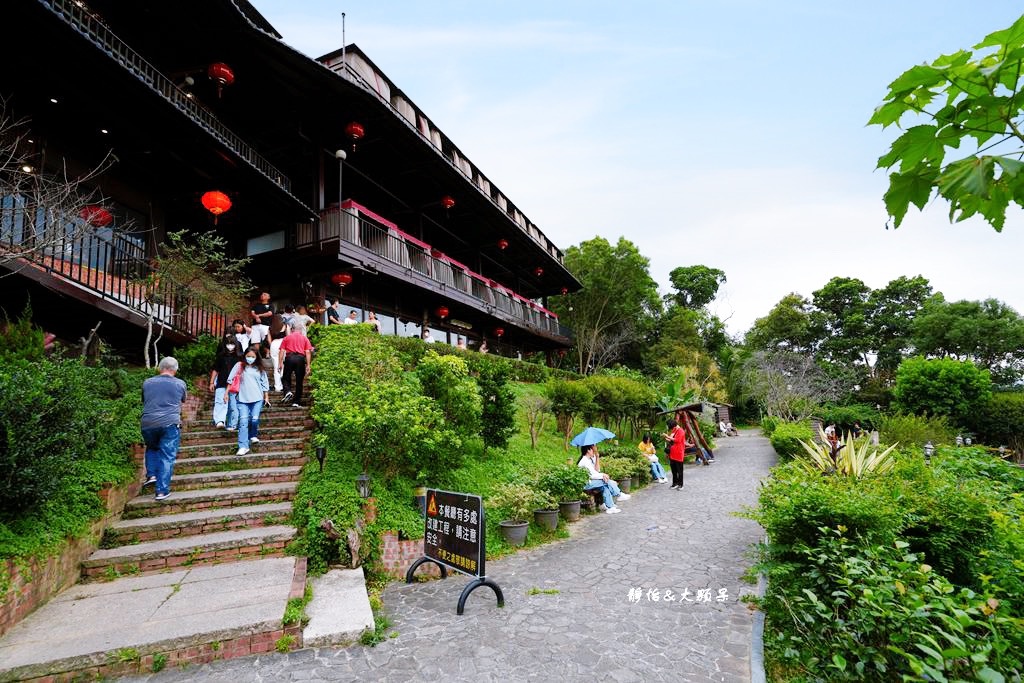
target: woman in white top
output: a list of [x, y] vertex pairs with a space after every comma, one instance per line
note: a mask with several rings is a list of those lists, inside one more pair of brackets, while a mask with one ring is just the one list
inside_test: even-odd
[[266, 372], [258, 361], [258, 354], [255, 348], [251, 348], [245, 352], [243, 364], [235, 365], [228, 378], [229, 388], [240, 372], [241, 376], [237, 395], [238, 419], [238, 439], [239, 449], [236, 455], [241, 456], [249, 454], [251, 444], [259, 443], [258, 432], [259, 417], [263, 405], [269, 406], [269, 379]]

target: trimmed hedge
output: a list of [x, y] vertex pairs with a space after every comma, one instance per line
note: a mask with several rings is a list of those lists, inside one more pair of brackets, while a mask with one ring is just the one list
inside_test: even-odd
[[792, 458], [803, 451], [799, 439], [810, 443], [814, 437], [813, 431], [806, 423], [779, 423], [769, 437], [772, 446], [781, 458]]

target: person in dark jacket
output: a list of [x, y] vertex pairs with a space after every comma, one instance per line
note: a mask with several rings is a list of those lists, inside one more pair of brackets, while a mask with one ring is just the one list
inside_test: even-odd
[[227, 425], [234, 427], [237, 423], [237, 407], [232, 402], [224, 400], [228, 385], [228, 376], [232, 368], [242, 360], [242, 353], [234, 334], [229, 333], [223, 337], [218, 347], [210, 377], [209, 390], [214, 393], [213, 416], [213, 422], [218, 429], [223, 428]]

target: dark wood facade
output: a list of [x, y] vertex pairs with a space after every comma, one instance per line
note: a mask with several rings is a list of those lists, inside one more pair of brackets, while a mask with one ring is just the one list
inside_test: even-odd
[[[33, 291], [85, 325], [101, 313], [135, 327], [143, 320], [127, 278], [143, 268], [168, 231], [215, 229], [229, 240], [235, 254], [252, 256], [251, 279], [277, 303], [320, 304], [325, 296], [340, 295], [344, 306], [383, 314], [386, 330], [411, 335], [426, 325], [443, 335], [483, 339], [508, 351], [554, 350], [570, 344], [570, 334], [544, 306], [547, 297], [578, 289], [558, 250], [355, 45], [315, 61], [292, 49], [246, 1], [188, 0], [171, 3], [125, 3], [114, 0], [15, 0], [2, 10], [10, 28], [0, 50], [6, 68], [0, 91], [13, 115], [29, 119], [31, 152], [42, 172], [90, 168], [112, 152], [118, 162], [97, 181], [114, 219], [99, 241], [127, 248], [100, 259], [76, 243], [62, 259], [55, 255], [0, 281], [5, 302], [16, 303], [21, 292]], [[167, 318], [178, 341], [211, 326], [214, 315], [188, 308], [184, 292], [174, 300], [183, 304]], [[209, 189], [228, 193], [233, 206], [214, 224], [199, 199]], [[208, 76], [209, 64], [229, 64], [235, 81], [221, 85]], [[8, 204], [0, 207], [6, 226], [31, 219]], [[344, 271], [353, 278], [343, 289], [331, 283], [331, 277]], [[345, 127], [357, 122], [365, 133], [356, 140]]]

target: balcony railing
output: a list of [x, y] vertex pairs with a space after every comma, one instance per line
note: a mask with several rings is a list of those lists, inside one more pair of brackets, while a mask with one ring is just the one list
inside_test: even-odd
[[290, 193], [290, 181], [286, 176], [222, 123], [208, 110], [178, 87], [169, 79], [114, 34], [105, 23], [82, 2], [71, 0], [38, 0], [45, 6], [127, 70], [260, 173], [277, 185]]
[[[309, 246], [323, 241], [337, 240], [365, 251], [379, 258], [419, 274], [448, 289], [457, 291], [476, 299], [480, 306], [489, 312], [498, 311], [519, 324], [550, 335], [571, 338], [570, 330], [560, 324], [556, 315], [534, 302], [491, 280], [476, 273], [457, 261], [440, 253], [429, 245], [405, 233], [389, 222], [357, 204], [346, 202], [344, 210], [332, 209], [324, 211], [318, 224], [301, 224], [297, 226], [296, 247]], [[361, 215], [372, 217], [373, 221], [365, 219]]]
[[32, 268], [50, 273], [75, 284], [100, 298], [118, 303], [145, 319], [152, 315], [156, 323], [191, 338], [205, 332], [219, 336], [225, 328], [225, 313], [217, 307], [202, 303], [185, 288], [176, 287], [167, 282], [145, 283], [152, 270], [146, 256], [144, 243], [140, 238], [119, 232], [109, 227], [94, 228], [79, 218], [69, 219], [55, 208], [28, 203], [22, 196], [0, 196], [0, 262], [15, 270]]

